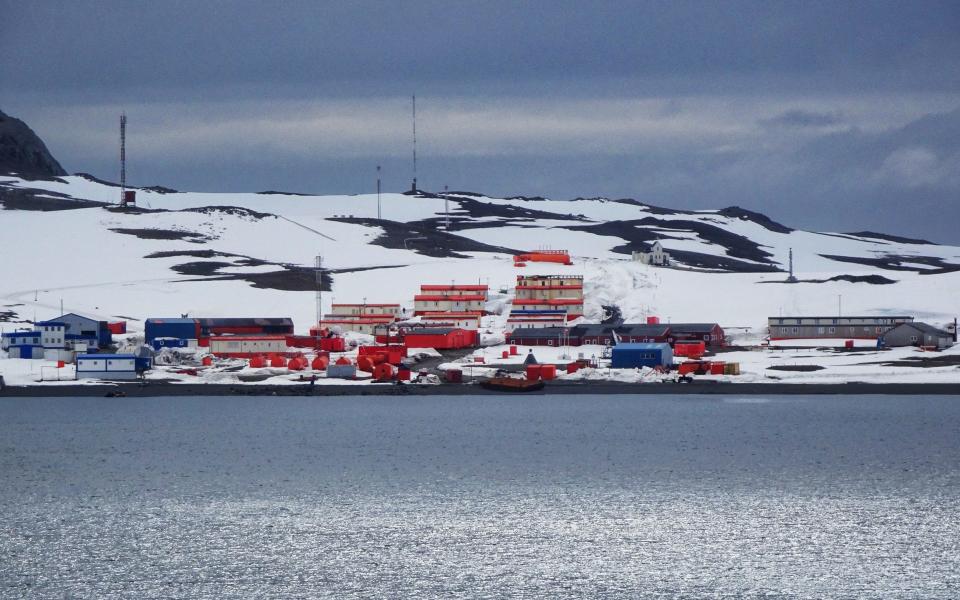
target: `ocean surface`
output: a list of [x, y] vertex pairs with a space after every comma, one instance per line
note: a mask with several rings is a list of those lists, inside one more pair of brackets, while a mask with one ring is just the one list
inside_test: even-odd
[[534, 396], [535, 397], [240, 397], [0, 399], [0, 598], [72, 598], [555, 597], [960, 598], [960, 397], [809, 396], [771, 397]]

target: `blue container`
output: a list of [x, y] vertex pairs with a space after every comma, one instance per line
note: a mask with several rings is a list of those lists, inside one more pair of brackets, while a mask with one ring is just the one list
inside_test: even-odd
[[668, 366], [673, 364], [673, 351], [669, 344], [663, 343], [622, 343], [613, 347], [611, 355], [611, 368], [630, 368]]
[[152, 318], [145, 321], [145, 339], [149, 343], [158, 338], [197, 339], [198, 325], [196, 319], [170, 318]]

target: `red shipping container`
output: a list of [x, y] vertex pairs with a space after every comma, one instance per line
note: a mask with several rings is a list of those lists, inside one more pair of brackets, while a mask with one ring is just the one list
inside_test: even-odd
[[557, 370], [556, 365], [548, 364], [550, 365], [541, 365], [540, 375], [543, 380], [551, 380], [555, 379], [557, 374]]
[[573, 362], [569, 363], [566, 367], [566, 371], [569, 375], [578, 371], [580, 367], [579, 363]]
[[335, 338], [321, 338], [319, 346], [321, 350], [329, 352], [343, 352], [346, 348], [346, 342], [345, 338], [337, 337]]
[[511, 356], [515, 356], [518, 355], [518, 350], [517, 346], [513, 345], [512, 344], [509, 348], [509, 352]]
[[401, 381], [411, 381], [411, 372], [408, 368], [400, 367], [397, 372], [397, 379]]
[[120, 321], [116, 322], [112, 322], [108, 323], [108, 331], [112, 334], [117, 335], [126, 333], [126, 321]]
[[647, 325], [648, 324], [658, 324], [661, 322], [660, 321], [659, 317], [655, 316], [648, 316], [646, 320]]
[[445, 370], [445, 380], [449, 383], [462, 383], [463, 378], [462, 375], [462, 370], [456, 369]]
[[202, 365], [205, 366], [212, 366], [213, 362], [213, 358], [210, 356], [206, 356], [202, 358]]
[[711, 375], [723, 375], [725, 372], [725, 362], [715, 361], [710, 364], [710, 371]]
[[502, 351], [501, 357], [505, 359], [509, 357], [509, 353], [507, 350], [503, 350], [505, 351]]
[[848, 349], [853, 349], [854, 347], [854, 340], [846, 340], [845, 343], [845, 348]]

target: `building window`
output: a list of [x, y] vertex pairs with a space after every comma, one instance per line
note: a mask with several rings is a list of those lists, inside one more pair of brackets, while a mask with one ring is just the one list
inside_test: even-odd
[[828, 330], [828, 333], [833, 334], [835, 333], [835, 329], [834, 327], [830, 327]]

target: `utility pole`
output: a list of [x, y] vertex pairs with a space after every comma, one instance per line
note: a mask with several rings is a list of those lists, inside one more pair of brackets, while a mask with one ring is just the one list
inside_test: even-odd
[[445, 211], [445, 230], [449, 231], [450, 227], [449, 212], [449, 198], [447, 194], [448, 190], [448, 186], [446, 184], [444, 187]]
[[838, 294], [838, 318], [842, 317], [842, 294]]
[[379, 221], [382, 217], [381, 216], [381, 168], [379, 164], [377, 167], [377, 218]]
[[316, 325], [318, 329], [321, 327], [322, 315], [322, 267], [323, 257], [318, 254], [315, 258], [315, 270], [316, 292]]

